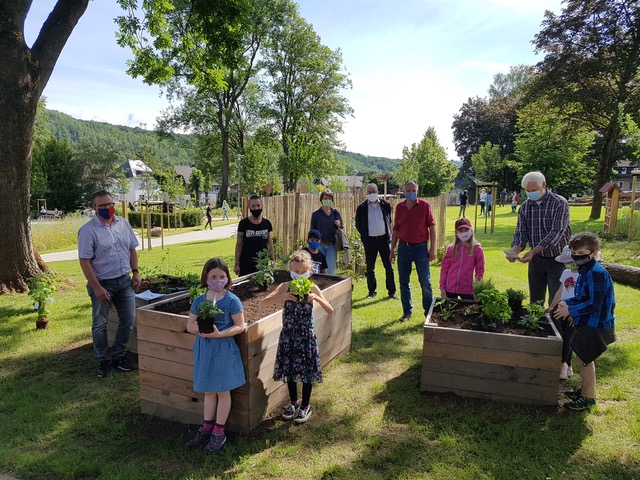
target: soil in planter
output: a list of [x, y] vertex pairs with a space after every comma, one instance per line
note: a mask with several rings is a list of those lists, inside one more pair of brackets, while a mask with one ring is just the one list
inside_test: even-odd
[[521, 317], [528, 313], [523, 307], [513, 313], [509, 322], [505, 324], [499, 322], [493, 323], [486, 319], [480, 311], [480, 305], [474, 301], [456, 300], [454, 309], [449, 312], [443, 314], [442, 305], [436, 303], [432, 314], [431, 321], [443, 327], [492, 332], [530, 336], [543, 337], [554, 336], [553, 330], [545, 319], [540, 320], [541, 329], [532, 329], [528, 327], [516, 324]]
[[[273, 305], [263, 306], [259, 303], [281, 283], [291, 281], [290, 272], [282, 270], [278, 270], [274, 272], [275, 282], [269, 285], [265, 288], [250, 280], [234, 285], [231, 290], [236, 295], [239, 297], [243, 305], [244, 314], [246, 323], [252, 323], [282, 309], [283, 305]], [[183, 315], [188, 315], [190, 306], [189, 298], [178, 300], [158, 305], [154, 308], [159, 311]], [[338, 277], [332, 277], [321, 275], [314, 275], [309, 279], [322, 290], [323, 290], [343, 280]]]

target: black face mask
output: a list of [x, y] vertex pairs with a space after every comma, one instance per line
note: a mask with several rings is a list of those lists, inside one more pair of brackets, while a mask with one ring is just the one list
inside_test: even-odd
[[253, 217], [257, 219], [258, 218], [259, 218], [262, 212], [262, 209], [250, 209], [250, 212]]
[[587, 263], [591, 260], [590, 255], [592, 254], [580, 255], [574, 255], [572, 254], [571, 256], [575, 264], [579, 266], [583, 265]]

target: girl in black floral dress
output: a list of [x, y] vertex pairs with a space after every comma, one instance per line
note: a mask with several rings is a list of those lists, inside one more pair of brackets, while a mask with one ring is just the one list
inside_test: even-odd
[[[333, 308], [323, 295], [319, 287], [306, 280], [310, 277], [313, 266], [313, 262], [309, 253], [299, 249], [291, 255], [288, 267], [293, 281], [281, 284], [262, 301], [266, 304], [284, 302], [283, 323], [278, 345], [273, 379], [287, 381], [291, 402], [284, 407], [283, 418], [287, 420], [293, 419], [297, 423], [305, 423], [313, 412], [309, 404], [313, 383], [322, 381], [321, 365], [312, 312], [315, 301], [329, 314], [333, 313]], [[298, 402], [297, 383], [303, 383], [301, 402]]]

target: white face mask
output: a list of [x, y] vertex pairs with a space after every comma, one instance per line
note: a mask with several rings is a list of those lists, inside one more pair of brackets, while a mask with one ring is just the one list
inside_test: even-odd
[[368, 202], [372, 203], [376, 203], [378, 201], [378, 197], [379, 198], [377, 193], [368, 193], [367, 196]]
[[311, 270], [307, 271], [302, 274], [300, 274], [296, 272], [291, 271], [290, 274], [291, 278], [295, 280], [295, 279], [300, 278], [308, 278], [311, 276], [312, 272], [310, 271]]
[[460, 240], [465, 242], [470, 240], [471, 239], [473, 235], [473, 231], [471, 230], [466, 231], [468, 232], [461, 232], [457, 233], [457, 236]]

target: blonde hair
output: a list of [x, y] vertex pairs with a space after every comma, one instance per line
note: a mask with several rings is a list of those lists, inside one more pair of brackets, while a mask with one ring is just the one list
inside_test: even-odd
[[313, 261], [311, 257], [310, 253], [305, 250], [297, 250], [292, 253], [289, 260], [288, 265], [289, 270], [293, 262], [299, 263], [305, 266], [310, 271], [313, 267]]
[[454, 258], [457, 257], [458, 249], [459, 251], [461, 243], [466, 243], [470, 247], [468, 255], [471, 256], [473, 255], [475, 246], [477, 243], [475, 239], [475, 233], [473, 228], [468, 228], [472, 233], [472, 237], [466, 242], [464, 242], [457, 237], [457, 230], [455, 236], [453, 247], [453, 254]]

